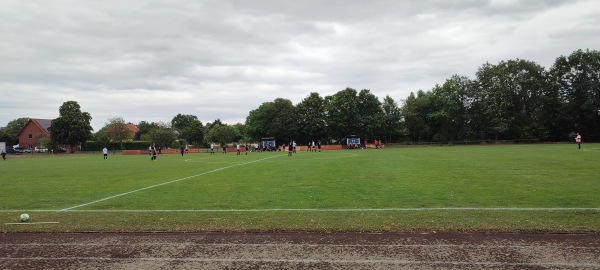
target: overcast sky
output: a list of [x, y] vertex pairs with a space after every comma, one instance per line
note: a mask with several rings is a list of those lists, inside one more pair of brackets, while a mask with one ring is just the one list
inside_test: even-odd
[[204, 123], [219, 119], [228, 124], [243, 123], [249, 112], [264, 103], [279, 97], [289, 99], [296, 104], [313, 92], [327, 96], [349, 87], [359, 90], [368, 89], [381, 100], [388, 94], [400, 104], [412, 92], [430, 89], [456, 74], [474, 78], [477, 69], [487, 62], [495, 64], [503, 60], [524, 59], [533, 61], [549, 69], [558, 56], [567, 55], [578, 49], [600, 50], [600, 0], [559, 0], [537, 1], [496, 0], [334, 1], [299, 1], [205, 0], [191, 1], [104, 0], [100, 1], [64, 0], [0, 0], [0, 127], [19, 117], [54, 119], [59, 116], [58, 110], [64, 101], [75, 100], [93, 117], [92, 125], [97, 132], [110, 117], [121, 116], [128, 122], [153, 121], [169, 121], [178, 113], [196, 115]]

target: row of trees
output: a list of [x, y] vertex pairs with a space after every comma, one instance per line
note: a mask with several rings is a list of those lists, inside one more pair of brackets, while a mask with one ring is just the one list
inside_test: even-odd
[[[486, 63], [479, 68], [474, 79], [456, 75], [427, 91], [420, 90], [409, 95], [400, 105], [389, 95], [381, 101], [368, 90], [344, 89], [333, 95], [324, 97], [313, 92], [295, 106], [289, 99], [280, 98], [264, 103], [249, 113], [244, 124], [226, 125], [218, 119], [211, 123], [203, 124], [196, 116], [177, 114], [170, 123], [140, 121], [135, 139], [172, 147], [177, 140], [183, 140], [186, 144], [205, 145], [211, 142], [224, 143], [241, 141], [254, 142], [263, 137], [272, 137], [281, 142], [292, 140], [302, 143], [319, 140], [323, 142], [340, 142], [348, 136], [354, 135], [371, 140], [378, 139], [386, 141], [447, 141], [536, 139], [544, 141], [569, 141], [575, 132], [583, 133], [587, 141], [600, 141], [600, 51], [578, 50], [569, 55], [558, 57], [551, 68], [547, 70], [535, 62], [520, 59], [505, 61], [495, 64]], [[54, 120], [51, 128], [52, 140], [59, 144], [79, 145], [90, 139], [103, 142], [117, 141], [121, 142], [131, 137], [123, 117], [112, 117], [98, 133], [92, 135], [91, 114], [81, 111], [76, 101], [67, 101], [59, 108], [60, 117]], [[9, 123], [0, 133], [0, 140], [12, 142], [23, 125], [27, 122], [27, 118], [19, 118]]]
[[582, 133], [589, 140], [600, 141], [600, 52], [579, 50], [566, 57], [560, 56], [548, 71], [534, 62], [520, 59], [501, 62], [495, 65], [487, 63], [480, 67], [474, 80], [461, 76], [454, 76], [441, 85], [435, 86], [431, 91], [412, 93], [406, 100], [402, 110], [406, 130], [409, 139], [414, 141], [423, 140], [448, 141], [457, 140], [508, 140], [525, 138], [556, 141], [570, 140], [575, 132]]
[[545, 141], [559, 141], [570, 140], [577, 131], [584, 134], [588, 141], [600, 141], [600, 51], [579, 50], [566, 57], [558, 57], [549, 71], [534, 62], [520, 59], [501, 62], [495, 65], [487, 63], [478, 69], [475, 79], [457, 75], [450, 77], [443, 85], [437, 85], [427, 92], [421, 90], [410, 94], [401, 107], [388, 95], [381, 102], [367, 90], [358, 91], [348, 88], [330, 96], [322, 97], [317, 93], [312, 93], [295, 107], [289, 100], [279, 98], [263, 104], [248, 115], [246, 122], [247, 135], [254, 139], [264, 136], [272, 136], [285, 141], [296, 138], [303, 143], [314, 139], [338, 141], [351, 134], [370, 139], [382, 138], [388, 141], [447, 141], [535, 139]]

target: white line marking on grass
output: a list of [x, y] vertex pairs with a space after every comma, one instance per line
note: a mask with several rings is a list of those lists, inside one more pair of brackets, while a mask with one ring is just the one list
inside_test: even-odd
[[[58, 210], [0, 210], [0, 213], [17, 212], [71, 212], [110, 213], [131, 213], [174, 212], [172, 213], [181, 212], [283, 212], [287, 211], [296, 212], [362, 212], [403, 211], [600, 211], [600, 208], [547, 208], [543, 207], [537, 208], [510, 208], [506, 207], [488, 208], [471, 208], [467, 207], [463, 208], [457, 207], [413, 208], [331, 208], [327, 209], [309, 208], [304, 209], [298, 208], [293, 208], [287, 209], [283, 208], [263, 209], [146, 209], [127, 209], [117, 210], [113, 209], [99, 210], [72, 210], [79, 206], [66, 209]], [[132, 193], [136, 191], [132, 191], [103, 199], [104, 200]], [[99, 200], [94, 202], [86, 204], [87, 205], [103, 200]]]
[[257, 160], [241, 163], [236, 164], [220, 168], [194, 175], [158, 184], [142, 188], [127, 192], [108, 197], [98, 200], [83, 204], [67, 208], [60, 210], [61, 211], [67, 211], [89, 205], [104, 201], [131, 194], [137, 192], [173, 183], [178, 182], [212, 173], [239, 166], [245, 165], [277, 157], [280, 157], [284, 155], [278, 155], [276, 156], [272, 156], [265, 158]]
[[3, 223], [6, 225], [28, 225], [45, 224], [59, 224], [59, 222], [22, 222], [20, 223]]

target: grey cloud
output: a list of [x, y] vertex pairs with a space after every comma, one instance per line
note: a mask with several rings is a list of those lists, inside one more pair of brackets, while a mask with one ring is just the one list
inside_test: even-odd
[[[243, 122], [249, 111], [277, 97], [287, 98], [296, 103], [312, 92], [328, 95], [348, 87], [369, 89], [381, 99], [388, 94], [398, 100], [419, 89], [427, 90], [455, 74], [472, 77], [480, 64], [519, 57], [548, 63], [560, 55], [599, 44], [597, 29], [599, 15], [588, 12], [594, 1], [502, 1], [494, 0], [442, 1], [277, 1], [210, 0], [188, 1], [95, 1], [57, 0], [53, 2], [0, 0], [0, 34], [4, 41], [0, 45], [0, 93], [12, 100], [28, 95], [35, 96], [20, 106], [0, 99], [0, 127], [15, 118], [24, 116], [55, 117], [62, 102], [76, 99], [94, 118], [94, 128], [99, 129], [109, 115], [120, 115], [129, 121], [161, 119], [166, 122], [178, 113], [194, 114], [204, 121], [222, 120]], [[585, 14], [574, 16], [572, 11], [584, 8]], [[553, 15], [564, 10], [564, 18]]]

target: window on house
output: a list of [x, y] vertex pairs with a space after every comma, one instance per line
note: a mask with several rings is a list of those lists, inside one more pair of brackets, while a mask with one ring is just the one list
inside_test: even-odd
[[29, 134], [29, 139], [32, 139], [33, 135], [32, 137], [32, 134]]

